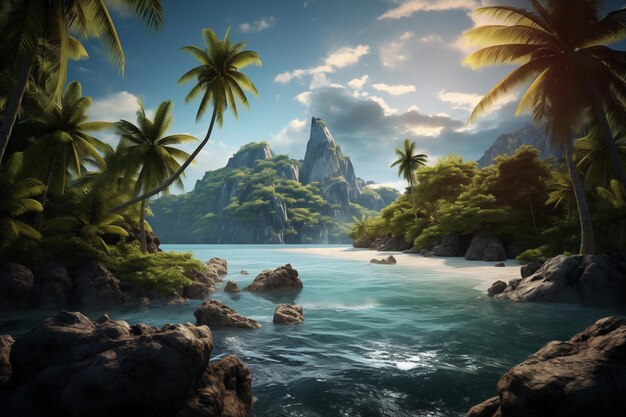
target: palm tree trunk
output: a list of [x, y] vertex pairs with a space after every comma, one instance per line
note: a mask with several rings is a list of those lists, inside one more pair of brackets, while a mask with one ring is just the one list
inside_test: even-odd
[[16, 82], [16, 84], [10, 97], [0, 129], [0, 161], [1, 163], [9, 141], [13, 127], [17, 119], [17, 115], [24, 95], [26, 90], [27, 83], [33, 66], [34, 57], [26, 58], [21, 63]]
[[576, 200], [579, 214], [581, 230], [581, 239], [580, 254], [595, 254], [595, 246], [592, 221], [591, 216], [582, 181], [577, 170], [576, 164], [573, 159], [573, 140], [569, 139], [565, 141], [566, 160], [569, 173], [572, 181], [572, 185]]
[[532, 200], [530, 194], [528, 195], [528, 199], [530, 207], [531, 217], [535, 234], [538, 234], [538, 231], [536, 221], [533, 204], [532, 205]]
[[193, 161], [209, 140], [213, 130], [217, 114], [217, 107], [214, 108], [207, 134], [203, 140], [189, 157], [171, 177], [162, 184], [153, 190], [133, 198], [132, 199], [113, 208], [110, 212], [115, 212], [128, 207], [141, 201], [149, 198], [161, 192], [173, 183], [185, 170]]
[[626, 191], [626, 174], [620, 160], [619, 153], [616, 146], [611, 128], [610, 127], [604, 109], [597, 92], [594, 88], [592, 91], [592, 98], [594, 110], [604, 132], [604, 137], [608, 152], [617, 178], [622, 185], [622, 186]]
[[140, 236], [139, 235], [140, 246], [142, 253], [147, 253], [147, 246], [145, 226], [145, 213], [146, 199], [141, 201], [139, 222]]
[[46, 205], [47, 197], [52, 179], [53, 174], [54, 166], [58, 157], [59, 150], [60, 146], [57, 145], [57, 147], [54, 153], [48, 169], [45, 183], [46, 187], [40, 198], [40, 202], [42, 206], [42, 211], [38, 214], [36, 222], [36, 230], [41, 233], [42, 226], [45, 209]]

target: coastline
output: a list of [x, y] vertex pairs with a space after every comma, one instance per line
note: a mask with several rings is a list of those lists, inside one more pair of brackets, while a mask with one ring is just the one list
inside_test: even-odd
[[414, 268], [427, 268], [431, 270], [439, 270], [447, 272], [454, 271], [455, 275], [475, 281], [474, 289], [485, 292], [495, 281], [500, 280], [507, 282], [512, 279], [520, 278], [520, 266], [514, 258], [503, 262], [506, 267], [495, 267], [496, 262], [474, 261], [468, 261], [461, 257], [427, 257], [417, 254], [411, 254], [395, 251], [379, 251], [349, 247], [329, 247], [325, 248], [315, 247], [285, 247], [280, 251], [295, 253], [306, 253], [318, 256], [327, 256], [344, 259], [361, 260], [368, 263], [373, 258], [381, 258], [393, 255], [397, 261], [397, 265], [381, 265], [380, 268], [389, 268], [392, 275], [394, 267], [403, 266]]

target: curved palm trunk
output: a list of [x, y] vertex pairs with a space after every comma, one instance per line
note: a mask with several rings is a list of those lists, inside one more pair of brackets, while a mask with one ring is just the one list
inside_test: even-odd
[[212, 133], [217, 114], [217, 109], [215, 106], [213, 112], [207, 134], [203, 140], [189, 157], [171, 177], [162, 184], [153, 190], [133, 198], [132, 199], [113, 208], [111, 212], [119, 211], [132, 205], [147, 199], [159, 193], [171, 185], [174, 181], [180, 177], [180, 176], [191, 163], [207, 143]]
[[36, 229], [40, 234], [42, 231], [42, 226], [44, 215], [47, 199], [48, 194], [52, 180], [54, 167], [58, 158], [59, 150], [58, 144], [54, 153], [48, 169], [45, 183], [46, 187], [39, 200], [42, 206], [42, 211], [38, 214], [36, 222]]
[[16, 83], [7, 106], [5, 115], [0, 128], [0, 163], [2, 160], [5, 152], [15, 123], [17, 119], [17, 115], [26, 90], [27, 83], [33, 66], [34, 57], [25, 59], [20, 66]]
[[145, 226], [145, 213], [146, 199], [141, 200], [140, 215], [139, 222], [140, 234], [139, 238], [140, 246], [142, 253], [147, 253], [147, 244]]
[[580, 254], [595, 254], [595, 245], [592, 221], [591, 216], [582, 181], [577, 170], [576, 164], [573, 159], [573, 141], [569, 139], [565, 141], [566, 160], [569, 173], [572, 181], [572, 185], [576, 200], [579, 214], [581, 230], [581, 239]]
[[626, 174], [620, 160], [618, 151], [614, 140], [612, 131], [610, 127], [602, 104], [595, 88], [592, 92], [592, 98], [594, 110], [604, 132], [604, 137], [607, 148], [617, 179], [621, 183], [623, 188], [626, 190]]

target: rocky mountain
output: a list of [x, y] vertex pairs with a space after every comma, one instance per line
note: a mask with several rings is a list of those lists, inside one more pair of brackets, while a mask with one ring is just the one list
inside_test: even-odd
[[313, 117], [310, 136], [304, 160], [294, 160], [285, 155], [275, 155], [267, 142], [247, 144], [231, 157], [224, 168], [206, 172], [203, 178], [197, 181], [194, 190], [186, 194], [165, 196], [153, 202], [151, 206], [154, 216], [149, 221], [163, 243], [320, 243], [349, 241], [346, 230], [354, 215], [372, 214], [394, 201], [400, 195], [396, 190], [388, 188], [373, 188], [357, 177], [351, 160], [342, 153], [323, 120]]
[[480, 167], [484, 167], [493, 163], [493, 159], [500, 155], [512, 155], [521, 145], [530, 145], [539, 149], [541, 158], [546, 159], [552, 157], [561, 159], [561, 153], [551, 148], [546, 136], [545, 127], [539, 126], [528, 125], [512, 133], [508, 133], [500, 135], [477, 162]]

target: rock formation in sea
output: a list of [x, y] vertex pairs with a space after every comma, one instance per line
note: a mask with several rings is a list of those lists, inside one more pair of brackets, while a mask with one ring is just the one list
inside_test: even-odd
[[274, 270], [265, 270], [258, 275], [251, 284], [244, 288], [244, 291], [258, 292], [277, 291], [298, 291], [303, 288], [303, 284], [299, 277], [298, 271], [293, 268], [289, 263]]
[[517, 301], [527, 301], [581, 304], [591, 306], [621, 306], [626, 305], [626, 253], [611, 255], [604, 254], [594, 255], [575, 255], [571, 256], [561, 255], [552, 258], [542, 265], [535, 264], [530, 268], [520, 270], [523, 277], [511, 280], [504, 287], [500, 283], [497, 291], [491, 290], [495, 298]]
[[[114, 321], [105, 316], [94, 322], [78, 312], [62, 312], [14, 341], [0, 335], [0, 415], [8, 417], [101, 416], [142, 417], [153, 416], [244, 417], [248, 415], [253, 399], [251, 392], [251, 375], [244, 363], [234, 356], [226, 356], [215, 362], [209, 362], [213, 346], [212, 335], [209, 327], [186, 324], [168, 324], [161, 329], [143, 324], [130, 325], [124, 321]], [[4, 362], [10, 349], [10, 367]], [[3, 378], [9, 381], [2, 385]]]
[[298, 324], [303, 323], [304, 319], [303, 312], [303, 308], [299, 305], [281, 304], [276, 307], [273, 318], [273, 323], [281, 325]]
[[626, 416], [626, 403], [624, 397], [626, 387], [626, 321], [620, 318], [610, 317], [602, 319], [567, 341], [552, 341], [504, 374], [497, 383], [498, 395], [470, 409], [466, 417], [551, 417], [558, 416], [579, 417], [602, 416]]
[[502, 155], [513, 155], [518, 148], [523, 145], [530, 145], [536, 148], [540, 151], [540, 157], [543, 159], [554, 157], [559, 159], [562, 157], [562, 153], [551, 148], [547, 139], [545, 126], [534, 126], [530, 124], [512, 133], [508, 133], [500, 135], [489, 148], [485, 151], [483, 156], [477, 161], [480, 168], [484, 167], [492, 164], [495, 157]]
[[206, 325], [210, 327], [233, 327], [249, 329], [256, 329], [262, 327], [257, 321], [245, 317], [239, 314], [233, 309], [216, 300], [206, 300], [195, 310], [194, 315], [197, 318], [196, 325]]
[[373, 188], [357, 177], [351, 160], [343, 155], [325, 123], [320, 118], [313, 118], [304, 160], [294, 160], [285, 155], [275, 155], [266, 142], [247, 144], [231, 157], [224, 168], [207, 172], [190, 193], [165, 196], [153, 202], [151, 208], [155, 216], [149, 220], [162, 242], [171, 243], [323, 243], [348, 241], [344, 225], [352, 222], [352, 216], [370, 215], [391, 203], [399, 195], [396, 190], [385, 187]]

